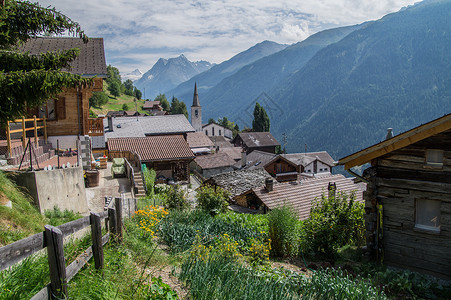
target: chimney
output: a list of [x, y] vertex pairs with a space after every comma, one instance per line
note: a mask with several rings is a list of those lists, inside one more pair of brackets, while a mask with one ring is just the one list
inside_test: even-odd
[[112, 116], [108, 116], [107, 119], [108, 117], [108, 127], [109, 131], [113, 131], [113, 123]]
[[268, 192], [269, 192], [273, 191], [273, 179], [271, 178], [266, 178], [265, 181], [265, 187]]
[[389, 139], [393, 137], [393, 130], [392, 128], [388, 128], [387, 130], [387, 134], [385, 139], [387, 139], [385, 140]]
[[247, 163], [247, 154], [244, 150], [242, 153], [241, 151], [241, 167], [245, 167]]
[[329, 198], [337, 196], [336, 195], [336, 184], [334, 181], [333, 183], [329, 182], [328, 187], [328, 194]]

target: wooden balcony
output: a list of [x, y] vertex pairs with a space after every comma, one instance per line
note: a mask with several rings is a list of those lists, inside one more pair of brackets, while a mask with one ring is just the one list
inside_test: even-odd
[[104, 134], [104, 128], [103, 121], [103, 117], [99, 118], [89, 118], [88, 121], [88, 132], [89, 136], [103, 136]]

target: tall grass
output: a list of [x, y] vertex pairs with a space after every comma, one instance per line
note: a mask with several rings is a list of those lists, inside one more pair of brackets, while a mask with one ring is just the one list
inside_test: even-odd
[[180, 279], [185, 281], [189, 288], [192, 298], [201, 300], [205, 299], [246, 299], [250, 300], [273, 299], [298, 299], [296, 284], [282, 281], [269, 277], [259, 276], [254, 271], [239, 264], [232, 260], [223, 259], [219, 259], [212, 257], [206, 261], [200, 260], [187, 260], [181, 267]]
[[0, 198], [5, 198], [11, 200], [12, 204], [12, 208], [0, 206], [0, 246], [11, 243], [43, 230], [43, 228], [46, 223], [46, 218], [40, 214], [37, 208], [32, 203], [33, 199], [24, 193], [6, 176], [4, 172], [0, 171]]
[[266, 271], [262, 270], [257, 271], [236, 263], [236, 261], [219, 258], [213, 256], [206, 260], [188, 260], [183, 263], [181, 268], [180, 279], [185, 281], [189, 287], [192, 299], [254, 299], [258, 300], [263, 299], [386, 299], [385, 295], [359, 277], [353, 278], [336, 270], [322, 270], [314, 272], [310, 277], [292, 272], [279, 272], [272, 270]]
[[172, 252], [180, 252], [188, 250], [195, 240], [196, 235], [202, 236], [204, 245], [209, 245], [226, 232], [231, 238], [239, 243], [241, 247], [253, 239], [262, 239], [267, 237], [267, 228], [264, 224], [261, 229], [254, 225], [250, 225], [250, 219], [245, 223], [240, 223], [240, 217], [234, 220], [233, 217], [213, 217], [208, 213], [201, 211], [184, 212], [178, 211], [172, 211], [160, 224], [160, 235], [170, 248]]

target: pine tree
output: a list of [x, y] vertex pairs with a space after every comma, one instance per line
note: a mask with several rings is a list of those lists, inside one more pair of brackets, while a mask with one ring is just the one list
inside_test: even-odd
[[87, 44], [88, 38], [79, 25], [53, 8], [44, 8], [37, 4], [12, 0], [4, 0], [0, 4], [0, 123], [4, 124], [6, 121], [15, 119], [24, 115], [28, 107], [32, 108], [43, 104], [50, 98], [62, 92], [64, 87], [72, 87], [90, 83], [91, 79], [84, 79], [80, 76], [65, 72], [60, 70], [69, 67], [69, 63], [75, 59], [79, 53], [79, 49], [72, 49], [55, 53], [47, 53], [36, 57], [19, 51], [18, 47], [29, 39], [44, 34], [50, 35], [68, 32], [79, 37]]

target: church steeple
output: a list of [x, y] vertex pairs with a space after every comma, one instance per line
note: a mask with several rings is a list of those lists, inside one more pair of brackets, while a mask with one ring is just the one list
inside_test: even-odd
[[193, 104], [191, 107], [191, 124], [197, 132], [198, 131], [202, 131], [202, 109], [200, 105], [197, 89], [197, 83], [195, 83], [193, 100]]
[[198, 94], [197, 87], [197, 83], [195, 83], [194, 93], [193, 100], [193, 105], [191, 106], [196, 107], [200, 107], [199, 99]]

